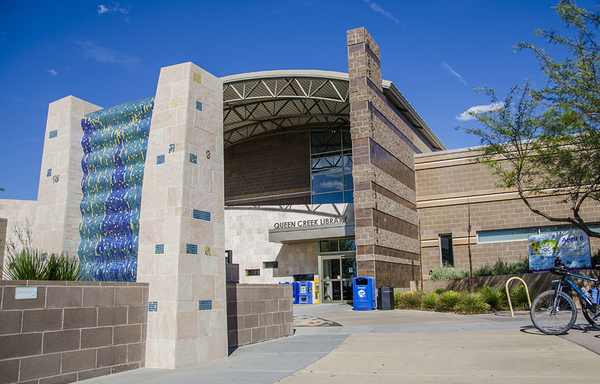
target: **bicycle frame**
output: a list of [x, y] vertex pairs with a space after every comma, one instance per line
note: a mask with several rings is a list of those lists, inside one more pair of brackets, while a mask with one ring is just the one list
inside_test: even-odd
[[558, 292], [562, 290], [565, 280], [571, 287], [587, 304], [591, 306], [595, 305], [591, 301], [581, 290], [581, 289], [572, 282], [568, 277], [569, 276], [578, 278], [594, 282], [594, 283], [598, 283], [600, 280], [596, 279], [583, 276], [570, 273], [565, 271], [566, 272], [561, 273], [561, 278], [555, 291], [555, 307], [556, 305], [556, 301], [558, 297]]

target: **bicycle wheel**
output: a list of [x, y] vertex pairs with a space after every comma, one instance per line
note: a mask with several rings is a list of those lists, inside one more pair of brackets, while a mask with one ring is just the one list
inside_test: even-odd
[[566, 333], [572, 327], [576, 320], [577, 314], [577, 308], [572, 298], [563, 292], [559, 292], [556, 308], [554, 305], [555, 290], [548, 290], [538, 295], [534, 300], [530, 312], [531, 319], [535, 327], [543, 333], [551, 335], [558, 335]]
[[590, 324], [597, 329], [600, 329], [600, 305], [595, 305], [591, 306], [584, 300], [580, 298], [580, 301], [583, 315], [588, 322]]

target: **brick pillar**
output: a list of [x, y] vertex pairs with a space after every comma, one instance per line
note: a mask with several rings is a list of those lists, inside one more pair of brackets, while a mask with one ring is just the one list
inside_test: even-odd
[[149, 307], [147, 337], [146, 367], [175, 368], [192, 365], [227, 356], [227, 328], [225, 286], [223, 154], [223, 101], [221, 80], [190, 62], [161, 69], [154, 105], [147, 150], [141, 205], [138, 265], [138, 282], [149, 282]]
[[80, 204], [82, 200], [81, 182], [83, 177], [83, 171], [81, 165], [83, 150], [81, 144], [83, 133], [81, 126], [81, 120], [85, 114], [102, 109], [97, 106], [72, 96], [69, 96], [51, 103], [49, 107], [42, 159], [36, 212], [34, 221], [32, 225], [34, 245], [44, 252], [65, 252], [76, 258], [80, 240], [79, 225], [81, 221]]
[[409, 287], [409, 282], [419, 277], [418, 217], [416, 205], [414, 153], [419, 152], [414, 143], [417, 139], [416, 134], [407, 121], [383, 94], [379, 47], [364, 28], [358, 28], [347, 32], [351, 111], [350, 117], [353, 152], [354, 206], [356, 218], [357, 267], [359, 276], [370, 276], [375, 278], [377, 286]]

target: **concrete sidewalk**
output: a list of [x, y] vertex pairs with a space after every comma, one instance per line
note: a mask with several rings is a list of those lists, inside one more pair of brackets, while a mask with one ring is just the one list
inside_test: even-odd
[[294, 306], [295, 336], [238, 348], [228, 358], [178, 370], [140, 369], [89, 380], [85, 383], [234, 383], [338, 383], [405, 383], [420, 382], [425, 383], [504, 382], [535, 383], [558, 379], [564, 379], [574, 383], [595, 380], [600, 362], [600, 331], [590, 328], [580, 314], [577, 324], [567, 335], [560, 337], [543, 335], [532, 326], [528, 312], [518, 312], [513, 319], [509, 313], [467, 316], [421, 311], [376, 311], [354, 312], [349, 306], [340, 304]]

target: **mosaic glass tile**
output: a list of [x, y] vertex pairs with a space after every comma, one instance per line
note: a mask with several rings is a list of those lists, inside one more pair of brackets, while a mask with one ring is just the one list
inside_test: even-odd
[[171, 102], [170, 107], [173, 108], [179, 107], [181, 104], [181, 98], [177, 98], [179, 99], [175, 99], [171, 100]]
[[52, 169], [48, 169], [47, 172], [47, 177], [53, 176], [52, 175]]
[[57, 137], [57, 132], [59, 131], [55, 130], [53, 130], [49, 132], [49, 138], [53, 138]]
[[196, 219], [207, 221], [211, 221], [211, 213], [206, 211], [198, 210], [194, 209], [193, 212], [193, 218]]
[[186, 244], [186, 253], [189, 254], [197, 254], [198, 252], [198, 246], [194, 244]]
[[190, 156], [189, 161], [194, 164], [197, 164], [197, 155], [195, 154], [190, 153]]
[[157, 165], [164, 164], [165, 162], [165, 155], [158, 155], [156, 159], [156, 163]]
[[59, 181], [59, 175], [54, 175], [53, 178], [53, 183], [58, 183]]
[[200, 300], [198, 309], [201, 310], [212, 310], [212, 300]]
[[169, 144], [168, 154], [169, 153], [175, 152], [175, 144]]
[[135, 282], [137, 274], [137, 262], [139, 238], [139, 223], [142, 185], [150, 124], [154, 103], [154, 97], [143, 99], [86, 114], [81, 121], [83, 136], [81, 143], [83, 151], [82, 166], [83, 173], [82, 188], [83, 197], [80, 207], [82, 218], [79, 229], [81, 239], [78, 250], [78, 255], [90, 279], [94, 281], [112, 281]]
[[210, 150], [207, 150], [206, 153], [206, 159], [210, 159], [211, 158], [211, 154]]
[[198, 101], [196, 101], [196, 108], [198, 111], [202, 111], [202, 103]]
[[150, 302], [149, 303], [149, 312], [157, 312], [158, 310], [158, 302], [154, 301]]
[[155, 247], [155, 254], [164, 254], [164, 244], [156, 244]]
[[193, 81], [198, 82], [196, 83], [201, 84], [202, 80], [202, 76], [200, 74], [194, 73], [193, 74]]
[[205, 246], [205, 255], [207, 256], [211, 256], [211, 247], [209, 246]]

